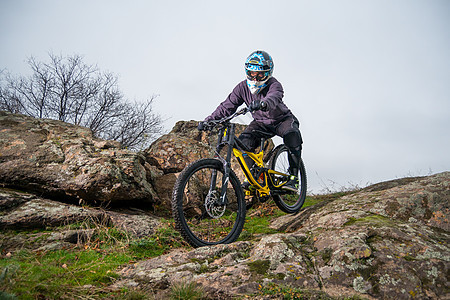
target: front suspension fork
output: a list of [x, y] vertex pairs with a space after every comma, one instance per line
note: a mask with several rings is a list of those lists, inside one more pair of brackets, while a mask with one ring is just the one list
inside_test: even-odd
[[[224, 169], [224, 175], [222, 179], [222, 184], [219, 201], [218, 200], [218, 205], [223, 206], [228, 204], [227, 195], [227, 186], [228, 186], [231, 169], [231, 165], [230, 161], [231, 161], [232, 150], [234, 143], [234, 137], [235, 125], [231, 124], [227, 131], [220, 135], [220, 139], [218, 145], [222, 144], [222, 139], [228, 145], [227, 154], [225, 160], [219, 156], [218, 158], [222, 161]], [[214, 170], [212, 175], [210, 188], [210, 192], [215, 188], [217, 181], [217, 172], [218, 171]], [[218, 147], [217, 154], [219, 151], [219, 145]]]

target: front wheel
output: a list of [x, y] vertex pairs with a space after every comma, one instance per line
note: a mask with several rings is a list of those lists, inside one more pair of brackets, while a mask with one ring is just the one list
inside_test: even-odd
[[[273, 195], [273, 198], [278, 207], [283, 211], [287, 213], [294, 214], [300, 210], [304, 203], [306, 197], [307, 181], [306, 173], [304, 164], [301, 159], [298, 168], [299, 171], [297, 175], [299, 181], [298, 186], [298, 192], [282, 192]], [[280, 145], [274, 149], [270, 158], [269, 164], [271, 169], [285, 174], [289, 174], [289, 159], [290, 153], [288, 148], [284, 145]]]
[[[194, 247], [198, 247], [210, 245], [230, 243], [236, 240], [242, 231], [245, 220], [246, 209], [245, 205], [244, 196], [239, 180], [233, 171], [230, 170], [229, 180], [224, 180], [224, 167], [222, 162], [216, 159], [201, 159], [186, 167], [180, 174], [175, 184], [172, 199], [172, 211], [175, 222], [176, 228], [187, 242]], [[223, 185], [226, 185], [226, 203], [222, 205], [220, 198]]]

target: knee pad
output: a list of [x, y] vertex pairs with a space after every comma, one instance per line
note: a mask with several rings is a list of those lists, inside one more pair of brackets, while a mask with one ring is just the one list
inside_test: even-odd
[[302, 148], [302, 139], [301, 135], [299, 131], [293, 131], [289, 132], [283, 136], [283, 140], [284, 144], [288, 147], [292, 154], [293, 154], [298, 157], [300, 157]]

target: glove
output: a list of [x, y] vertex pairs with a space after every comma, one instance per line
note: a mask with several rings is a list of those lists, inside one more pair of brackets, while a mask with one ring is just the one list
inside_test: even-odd
[[255, 100], [250, 104], [249, 108], [250, 112], [253, 112], [259, 110], [266, 111], [267, 109], [267, 103], [264, 101], [259, 100]]
[[197, 129], [200, 131], [209, 131], [213, 129], [215, 125], [214, 124], [212, 121], [202, 121], [198, 123], [198, 125]]
[[204, 121], [200, 121], [198, 124], [197, 130], [198, 129], [200, 131], [202, 131], [207, 129], [207, 122]]

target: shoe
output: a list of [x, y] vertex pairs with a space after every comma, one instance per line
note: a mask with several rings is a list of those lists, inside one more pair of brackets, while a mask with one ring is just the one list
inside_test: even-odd
[[286, 184], [282, 186], [282, 189], [289, 190], [289, 191], [298, 192], [299, 186], [299, 182], [297, 177], [292, 175], [291, 174], [290, 179]]
[[241, 186], [244, 191], [249, 191], [251, 186], [251, 185], [248, 181], [244, 181], [244, 182]]
[[248, 181], [244, 181], [244, 182], [241, 186], [244, 191], [247, 191], [254, 192], [255, 190], [254, 186], [249, 183]]

